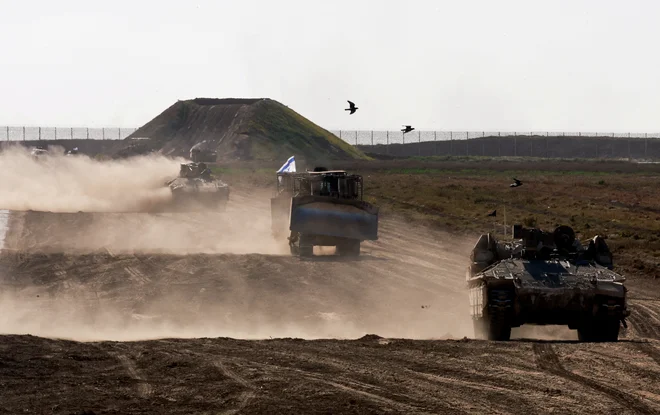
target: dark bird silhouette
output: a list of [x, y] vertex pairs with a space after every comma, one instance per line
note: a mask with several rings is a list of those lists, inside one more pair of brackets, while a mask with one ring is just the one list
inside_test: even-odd
[[487, 216], [491, 217], [495, 217], [496, 215], [496, 210], [494, 210], [494, 211], [488, 214]]
[[345, 109], [346, 111], [350, 111], [350, 115], [351, 114], [355, 113], [357, 109], [358, 109], [353, 102], [347, 100], [348, 103], [350, 108]]
[[416, 128], [414, 128], [409, 125], [404, 125], [405, 128], [401, 129], [401, 130], [403, 133], [404, 134], [412, 131]]
[[515, 183], [510, 184], [510, 187], [518, 187], [522, 185], [523, 183], [519, 180], [515, 178], [513, 178], [514, 182]]

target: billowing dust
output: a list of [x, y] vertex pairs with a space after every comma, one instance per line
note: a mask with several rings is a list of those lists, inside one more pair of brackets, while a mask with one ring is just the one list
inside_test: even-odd
[[177, 176], [180, 160], [165, 157], [158, 155], [140, 156], [122, 160], [99, 161], [83, 155], [69, 156], [53, 151], [49, 155], [34, 158], [27, 149], [21, 146], [14, 146], [0, 152], [0, 166], [2, 170], [2, 180], [0, 180], [0, 209], [17, 210], [21, 211], [28, 210], [58, 212], [138, 212], [147, 210], [152, 206], [167, 202], [171, 196], [169, 189], [163, 185], [167, 180]]
[[[173, 213], [154, 213], [169, 205], [172, 193], [165, 184], [167, 180], [176, 177], [183, 159], [173, 159], [158, 155], [140, 156], [122, 160], [98, 161], [85, 156], [66, 156], [56, 153], [36, 159], [22, 147], [14, 147], [0, 153], [3, 178], [0, 182], [0, 208], [15, 211], [32, 210], [29, 234], [7, 242], [6, 247], [13, 250], [83, 253], [106, 249], [116, 253], [129, 252], [143, 252], [180, 254], [197, 253], [258, 253], [279, 254], [288, 253], [287, 241], [277, 243], [271, 235], [269, 214], [257, 214], [254, 204], [235, 204], [224, 212], [215, 212], [193, 206], [193, 212]], [[243, 189], [268, 208], [270, 194], [264, 191]], [[231, 199], [240, 199], [240, 194], [231, 194]], [[38, 233], [39, 228], [47, 231]]]
[[[355, 339], [371, 333], [390, 338], [438, 339], [473, 337], [467, 307], [458, 299], [445, 298], [431, 304], [431, 309], [420, 308], [419, 301], [400, 300], [393, 289], [389, 295], [372, 293], [367, 286], [357, 291], [358, 295], [343, 299], [343, 289], [335, 284], [326, 285], [323, 281], [310, 281], [306, 287], [295, 288], [282, 292], [275, 280], [270, 289], [235, 283], [225, 288], [225, 294], [206, 280], [197, 284], [173, 284], [166, 292], [150, 293], [136, 301], [129, 292], [115, 295], [72, 284], [56, 294], [34, 287], [0, 295], [0, 333], [27, 334], [84, 341], [105, 340], [124, 341], [170, 337], [177, 338], [224, 337], [244, 339], [291, 338], [317, 339], [322, 338]], [[321, 298], [314, 298], [314, 291], [325, 290]], [[141, 288], [135, 288], [135, 295], [142, 297]]]
[[379, 242], [364, 244], [363, 254], [357, 261], [340, 261], [333, 258], [334, 248], [316, 249], [316, 255], [327, 255], [309, 261], [290, 256], [286, 240], [275, 240], [270, 231], [269, 191], [254, 189], [232, 189], [226, 212], [143, 213], [169, 199], [169, 190], [163, 185], [166, 179], [176, 175], [181, 161], [155, 156], [101, 162], [84, 157], [49, 156], [35, 161], [26, 151], [15, 149], [0, 154], [4, 176], [0, 184], [0, 209], [34, 212], [14, 212], [6, 242], [7, 252], [22, 252], [22, 263], [11, 267], [26, 268], [25, 261], [38, 261], [27, 275], [0, 263], [0, 333], [14, 333], [84, 340], [132, 340], [169, 337], [297, 338], [357, 338], [366, 334], [415, 339], [432, 339], [474, 337], [463, 275], [470, 240], [457, 252], [458, 240], [404, 223], [391, 223], [383, 228]]

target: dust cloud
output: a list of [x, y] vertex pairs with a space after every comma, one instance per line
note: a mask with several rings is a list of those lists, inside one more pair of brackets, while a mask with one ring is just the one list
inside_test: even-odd
[[123, 295], [119, 298], [110, 298], [102, 292], [71, 284], [57, 293], [49, 293], [45, 290], [33, 287], [12, 293], [6, 292], [0, 296], [0, 334], [29, 334], [43, 337], [62, 338], [80, 341], [125, 341], [167, 338], [227, 337], [241, 339], [295, 338], [310, 339], [355, 339], [370, 333], [389, 338], [427, 339], [459, 339], [471, 335], [463, 315], [446, 308], [438, 315], [426, 313], [415, 304], [393, 303], [381, 298], [379, 303], [366, 300], [355, 304], [347, 304], [336, 297], [336, 305], [323, 307], [300, 300], [306, 295], [300, 292], [287, 295], [256, 290], [246, 296], [242, 290], [231, 290], [236, 300], [201, 301], [199, 297], [204, 288], [198, 288], [196, 292], [186, 289], [181, 293], [160, 294], [140, 304]]
[[[156, 338], [229, 337], [247, 339], [294, 337], [301, 338], [359, 338], [366, 334], [413, 339], [461, 338], [472, 334], [463, 279], [464, 257], [453, 252], [458, 241], [429, 234], [428, 230], [413, 230], [410, 224], [382, 222], [384, 239], [364, 245], [364, 253], [357, 261], [336, 261], [330, 257], [306, 261], [290, 256], [286, 239], [274, 240], [270, 227], [270, 190], [251, 188], [232, 189], [225, 212], [154, 213], [149, 208], [167, 199], [170, 191], [163, 186], [165, 180], [178, 172], [178, 161], [155, 156], [101, 162], [84, 157], [51, 156], [35, 160], [24, 150], [11, 150], [0, 154], [0, 164], [8, 177], [0, 183], [0, 209], [12, 209], [6, 241], [7, 253], [20, 252], [19, 264], [4, 260], [12, 269], [0, 270], [0, 332], [82, 340], [134, 340]], [[333, 254], [334, 249], [320, 249], [316, 254]], [[15, 283], [19, 269], [21, 282]]]
[[83, 155], [66, 156], [61, 152], [50, 151], [48, 155], [35, 158], [23, 146], [14, 146], [0, 152], [0, 168], [2, 172], [2, 179], [0, 183], [0, 209], [24, 211], [28, 210], [58, 212], [130, 212], [148, 210], [150, 206], [167, 202], [171, 196], [168, 188], [164, 186], [166, 179], [177, 176], [179, 163], [183, 161], [158, 155], [140, 156], [122, 160], [102, 161], [95, 160]]

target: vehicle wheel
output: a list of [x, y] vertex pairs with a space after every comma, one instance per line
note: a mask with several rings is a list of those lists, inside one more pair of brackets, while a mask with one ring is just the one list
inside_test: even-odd
[[495, 341], [506, 341], [510, 340], [511, 332], [511, 326], [506, 317], [501, 315], [486, 315], [477, 321], [479, 321], [479, 326], [475, 325], [475, 331], [480, 330], [482, 334], [482, 338]]
[[314, 245], [309, 242], [309, 238], [305, 235], [301, 234], [299, 238], [299, 245], [298, 249], [300, 258], [301, 257], [312, 257], [313, 255], [313, 246]]
[[620, 321], [616, 319], [609, 318], [605, 319], [591, 319], [584, 322], [581, 325], [578, 329], [578, 340], [584, 342], [616, 342], [618, 339], [620, 328]]
[[337, 245], [337, 252], [342, 256], [349, 256], [354, 257], [360, 255], [360, 240], [347, 240]]
[[511, 332], [511, 326], [505, 321], [493, 319], [489, 320], [487, 336], [488, 334], [488, 340], [499, 341], [506, 341], [510, 340]]

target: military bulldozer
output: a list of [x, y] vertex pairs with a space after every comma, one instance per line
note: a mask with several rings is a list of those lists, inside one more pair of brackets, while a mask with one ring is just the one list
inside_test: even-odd
[[351, 175], [342, 170], [330, 170], [318, 166], [314, 171], [277, 173], [277, 194], [271, 200], [271, 209], [272, 231], [275, 238], [280, 239], [287, 235], [292, 255], [307, 257], [313, 256], [313, 246], [336, 246], [336, 254], [343, 256], [359, 256], [361, 241], [378, 239], [378, 207], [363, 200], [363, 180], [361, 175]]
[[481, 235], [470, 254], [471, 263], [467, 275], [471, 313], [477, 338], [506, 341], [510, 339], [512, 328], [525, 324], [540, 325], [567, 325], [569, 329], [576, 330], [580, 341], [618, 341], [621, 323], [626, 327], [625, 319], [630, 313], [627, 304], [625, 278], [614, 271], [612, 255], [603, 237], [597, 235], [585, 245], [578, 241], [572, 227], [559, 225], [552, 233], [536, 228], [526, 228], [520, 225], [513, 225], [513, 241], [498, 241], [490, 234]]
[[169, 187], [172, 193], [172, 202], [169, 208], [175, 211], [190, 211], [201, 210], [224, 211], [229, 198], [229, 186], [218, 178], [213, 176], [210, 170], [205, 163], [192, 162], [180, 164], [179, 176], [165, 183]]

